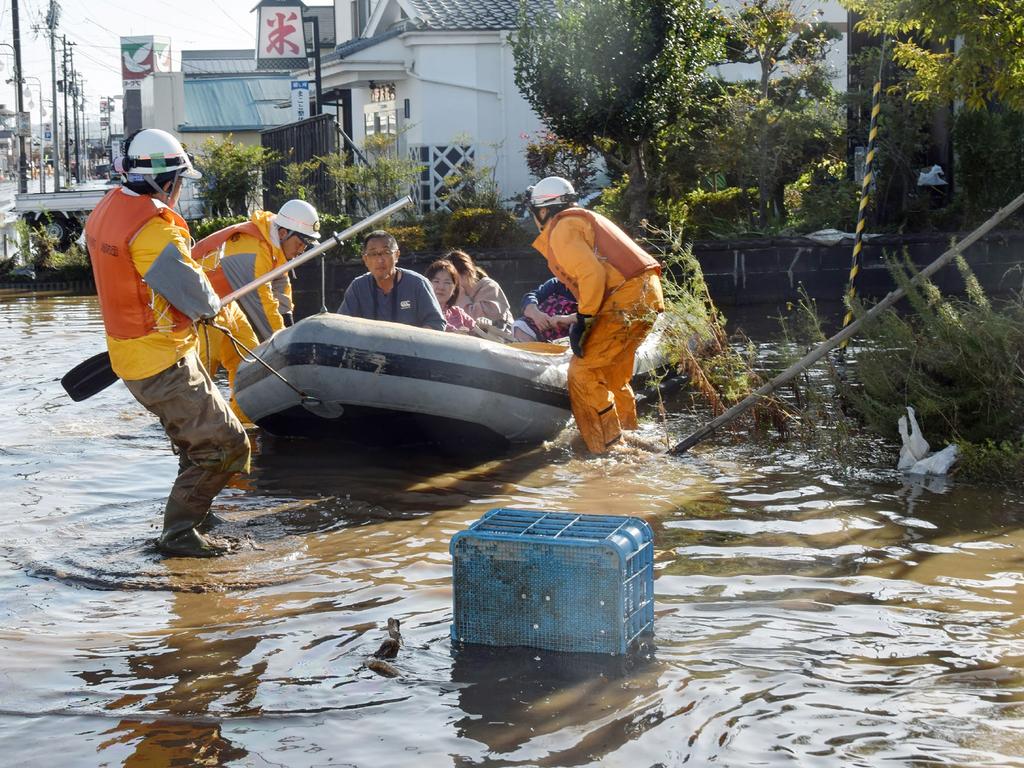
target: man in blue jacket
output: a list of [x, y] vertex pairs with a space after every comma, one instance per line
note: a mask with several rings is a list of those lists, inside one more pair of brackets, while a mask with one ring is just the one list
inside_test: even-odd
[[344, 315], [394, 322], [443, 331], [447, 324], [430, 283], [420, 274], [397, 267], [399, 252], [397, 240], [385, 230], [375, 230], [366, 236], [363, 243], [362, 258], [369, 272], [354, 279], [348, 288], [338, 312]]

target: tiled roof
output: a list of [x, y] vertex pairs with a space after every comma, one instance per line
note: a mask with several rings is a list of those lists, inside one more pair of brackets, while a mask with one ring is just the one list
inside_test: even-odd
[[386, 40], [400, 35], [405, 29], [398, 28], [370, 38], [356, 38], [336, 47], [332, 53], [325, 54], [321, 59], [324, 61], [343, 59], [357, 52], [374, 46]]
[[[519, 25], [520, 0], [409, 0], [429, 29], [448, 30], [490, 30], [517, 29]], [[555, 4], [551, 0], [525, 0], [528, 14], [532, 16], [540, 10], [551, 10]]]
[[291, 93], [290, 76], [261, 76], [185, 79], [185, 122], [178, 127], [180, 132], [209, 132], [255, 130], [281, 125], [291, 121], [291, 110], [278, 105], [290, 105]]

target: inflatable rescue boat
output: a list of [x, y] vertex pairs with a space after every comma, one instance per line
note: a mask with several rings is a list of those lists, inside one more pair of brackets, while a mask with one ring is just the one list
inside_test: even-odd
[[[272, 371], [254, 359], [241, 364], [235, 380], [235, 399], [251, 421], [274, 436], [335, 437], [365, 444], [464, 443], [498, 444], [543, 442], [556, 436], [571, 418], [566, 376], [572, 351], [555, 344], [507, 344], [466, 335], [322, 312], [279, 332], [256, 350]], [[637, 354], [637, 371], [650, 372], [660, 363], [655, 331]]]

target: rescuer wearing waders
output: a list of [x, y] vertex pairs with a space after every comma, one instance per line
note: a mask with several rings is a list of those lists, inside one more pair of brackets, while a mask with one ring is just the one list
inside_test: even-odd
[[[320, 221], [316, 209], [304, 200], [292, 199], [283, 204], [278, 212], [256, 211], [244, 222], [228, 226], [211, 234], [192, 247], [193, 258], [203, 267], [218, 296], [223, 297], [298, 256], [320, 238]], [[215, 320], [216, 325], [226, 328], [238, 342], [250, 350], [293, 322], [293, 304], [291, 283], [288, 275], [282, 275], [221, 309]], [[248, 421], [234, 399], [234, 380], [242, 357], [230, 338], [214, 328], [202, 328], [200, 334], [199, 357], [212, 377], [222, 365], [227, 372], [232, 393], [231, 408], [243, 422]]]
[[111, 366], [140, 404], [158, 417], [179, 457], [179, 472], [167, 500], [158, 547], [164, 554], [211, 557], [226, 552], [200, 532], [217, 520], [209, 513], [213, 499], [235, 473], [249, 471], [250, 447], [244, 429], [212, 383], [197, 355], [196, 321], [215, 316], [221, 307], [219, 298], [198, 264], [191, 258], [189, 228], [175, 210], [184, 180], [201, 178], [183, 148], [171, 134], [157, 129], [142, 129], [128, 138], [119, 170], [124, 176], [121, 186], [107, 193], [91, 214], [84, 228], [106, 332]]
[[635, 397], [630, 384], [636, 351], [664, 307], [659, 264], [616, 225], [602, 215], [580, 208], [572, 184], [560, 177], [546, 177], [527, 190], [528, 205], [540, 233], [532, 245], [546, 258], [550, 271], [567, 286], [578, 301], [578, 318], [568, 333], [573, 354], [568, 370], [568, 387], [573, 415], [589, 452], [602, 454], [621, 440], [621, 432], [638, 428]]

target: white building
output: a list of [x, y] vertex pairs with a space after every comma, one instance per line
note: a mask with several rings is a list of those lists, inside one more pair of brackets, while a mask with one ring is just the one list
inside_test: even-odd
[[[399, 136], [399, 150], [427, 167], [415, 191], [422, 210], [436, 206], [436, 194], [445, 175], [468, 158], [479, 168], [494, 167], [496, 181], [502, 196], [509, 197], [532, 183], [525, 161], [526, 143], [543, 126], [514, 83], [514, 68], [509, 36], [518, 26], [519, 0], [377, 0], [335, 0], [336, 50], [322, 56], [322, 87], [327, 112], [333, 102], [339, 103], [339, 122], [350, 131], [353, 142], [361, 147], [367, 134], [389, 132]], [[530, 6], [550, 5], [542, 0], [527, 0]]]

